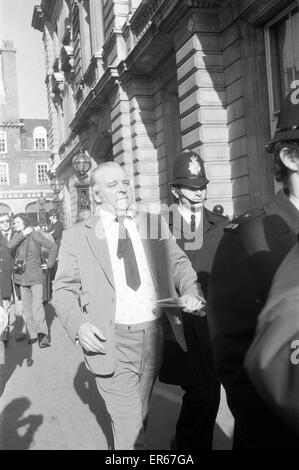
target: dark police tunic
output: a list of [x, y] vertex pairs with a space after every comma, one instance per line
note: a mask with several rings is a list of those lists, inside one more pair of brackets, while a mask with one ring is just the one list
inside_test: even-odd
[[248, 213], [229, 223], [216, 255], [210, 279], [208, 319], [213, 348], [220, 378], [226, 390], [228, 403], [235, 419], [234, 449], [268, 449], [293, 448], [299, 445], [299, 439], [278, 420], [258, 395], [245, 372], [243, 365], [244, 357], [253, 339], [258, 316], [265, 303], [275, 273], [285, 256], [298, 239], [299, 227], [299, 212], [289, 200], [286, 192], [280, 191], [264, 208]]
[[[185, 392], [176, 431], [177, 448], [184, 450], [207, 450], [212, 448], [213, 430], [219, 405], [220, 385], [217, 375], [211, 347], [207, 321], [206, 317], [200, 318], [183, 312], [183, 324], [187, 347], [187, 353], [182, 350], [171, 335], [167, 336], [168, 330], [166, 330], [166, 340], [164, 344], [164, 356], [159, 378], [162, 382], [181, 385]], [[208, 296], [208, 282], [214, 256], [223, 234], [223, 229], [227, 222], [227, 218], [211, 212], [204, 208], [203, 213], [203, 243], [202, 248], [195, 250], [185, 250], [185, 242], [190, 242], [189, 233], [187, 239], [184, 235], [183, 228], [185, 223], [177, 210], [169, 222], [170, 230], [176, 237], [177, 244], [188, 256], [197, 275], [206, 300]]]

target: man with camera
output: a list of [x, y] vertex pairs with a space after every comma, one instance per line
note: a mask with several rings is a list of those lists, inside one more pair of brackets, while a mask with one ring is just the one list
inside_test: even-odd
[[[39, 232], [33, 230], [32, 223], [27, 214], [20, 213], [16, 215], [14, 220], [16, 232], [13, 237], [8, 243], [11, 252], [15, 254], [14, 271], [14, 282], [20, 286], [22, 303], [24, 316], [30, 338], [28, 342], [32, 344], [38, 340], [40, 348], [50, 346], [50, 342], [43, 304], [43, 281], [44, 279], [43, 268], [51, 268], [55, 263], [57, 252], [57, 247], [55, 243], [49, 240]], [[41, 260], [41, 248], [43, 247], [49, 250], [48, 260], [46, 266], [42, 265]]]

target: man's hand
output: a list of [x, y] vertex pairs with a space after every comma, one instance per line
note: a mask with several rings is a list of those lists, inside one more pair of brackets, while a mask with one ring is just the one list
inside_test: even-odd
[[26, 227], [23, 231], [23, 235], [25, 236], [31, 233], [33, 230], [31, 227]]
[[198, 316], [203, 317], [206, 315], [206, 311], [204, 309], [206, 305], [205, 299], [201, 299], [196, 297], [192, 295], [187, 294], [180, 297], [180, 300], [182, 304], [182, 308], [184, 312], [190, 313], [195, 315]]
[[85, 323], [81, 325], [78, 331], [78, 337], [80, 345], [88, 352], [91, 352], [105, 354], [106, 352], [104, 345], [103, 346], [102, 342], [107, 340], [106, 339], [98, 328], [90, 323]]

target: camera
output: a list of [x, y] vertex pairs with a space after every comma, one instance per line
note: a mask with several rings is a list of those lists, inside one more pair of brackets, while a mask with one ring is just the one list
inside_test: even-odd
[[25, 268], [26, 262], [27, 261], [17, 258], [16, 257], [14, 265], [13, 270], [15, 274], [23, 274], [25, 272]]

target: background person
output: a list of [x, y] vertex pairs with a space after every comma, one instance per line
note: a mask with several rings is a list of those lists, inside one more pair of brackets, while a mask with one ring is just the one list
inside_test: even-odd
[[[52, 209], [49, 214], [50, 226], [47, 231], [53, 239], [57, 246], [57, 257], [59, 250], [62, 236], [64, 228], [58, 212]], [[44, 300], [48, 302], [52, 297], [52, 287], [54, 279], [56, 274], [57, 268], [57, 259], [52, 268], [48, 270], [45, 274], [46, 276], [46, 280]]]
[[[14, 315], [15, 320], [15, 338], [17, 342], [23, 340], [26, 334], [25, 330], [26, 330], [24, 319], [23, 320], [22, 307], [20, 297], [20, 289], [12, 282], [12, 268], [14, 261], [14, 257], [7, 246], [7, 244], [11, 239], [14, 234], [14, 231], [12, 227], [12, 219], [8, 213], [2, 213], [0, 216], [0, 232], [3, 236], [1, 243], [1, 262], [3, 265], [1, 269], [3, 269], [2, 273], [2, 282], [5, 283], [4, 293], [8, 293], [7, 285], [11, 285], [9, 296], [4, 295], [3, 304], [8, 316], [8, 324], [2, 336], [5, 344], [9, 341], [10, 326]], [[10, 273], [9, 275], [8, 268], [9, 263], [11, 266]]]
[[[14, 222], [16, 232], [13, 237], [8, 243], [8, 247], [16, 253], [16, 259], [25, 261], [24, 272], [19, 271], [14, 273], [14, 280], [16, 284], [20, 286], [23, 311], [30, 339], [27, 341], [31, 344], [38, 340], [40, 348], [50, 346], [50, 342], [43, 304], [43, 285], [44, 275], [42, 269], [52, 267], [56, 259], [57, 249], [56, 244], [44, 237], [40, 231], [34, 231], [32, 227], [32, 222], [26, 214], [20, 213], [15, 216]], [[41, 246], [49, 250], [49, 255], [47, 265], [42, 265], [41, 260]]]
[[[87, 367], [94, 374], [99, 391], [104, 400], [111, 419], [115, 449], [130, 450], [144, 447], [144, 432], [148, 414], [150, 396], [161, 364], [162, 348], [161, 309], [156, 307], [154, 300], [180, 295], [184, 311], [198, 313], [203, 305], [202, 294], [196, 276], [187, 257], [177, 246], [165, 226], [165, 236], [150, 240], [146, 230], [149, 214], [134, 212], [130, 181], [121, 166], [113, 162], [106, 162], [93, 171], [91, 180], [93, 197], [97, 206], [97, 215], [79, 223], [64, 232], [59, 253], [58, 268], [54, 284], [54, 304], [57, 314], [73, 341], [78, 340], [82, 347]], [[172, 322], [183, 342], [180, 317], [172, 312]], [[162, 221], [154, 214], [152, 223]]]
[[[174, 449], [183, 450], [212, 450], [214, 424], [219, 406], [220, 392], [220, 384], [216, 372], [215, 364], [210, 343], [207, 319], [183, 314], [183, 326], [188, 348], [185, 353], [176, 341], [173, 334], [166, 333], [167, 339], [164, 343], [164, 349], [163, 362], [159, 377], [162, 382], [180, 385], [184, 391], [180, 413], [176, 427], [176, 436], [172, 444]], [[192, 151], [185, 151], [176, 159], [173, 169], [173, 177], [170, 184], [175, 203], [170, 209], [169, 216], [169, 225], [178, 245], [189, 257], [205, 296], [208, 302], [208, 281], [214, 255], [223, 233], [223, 229], [227, 222], [226, 218], [208, 210], [204, 206], [209, 181], [206, 175], [203, 161], [198, 154]]]
[[0, 365], [3, 365], [5, 362], [5, 349], [3, 340], [1, 338], [3, 334], [3, 333], [7, 327], [8, 321], [8, 317], [6, 311], [3, 307], [2, 292], [0, 287]]
[[60, 219], [58, 212], [52, 209], [49, 213], [50, 227], [48, 228], [48, 232], [50, 232], [57, 246], [58, 250], [59, 251], [62, 235], [64, 229], [63, 224]]

